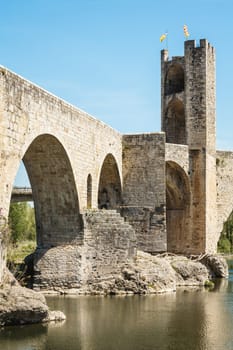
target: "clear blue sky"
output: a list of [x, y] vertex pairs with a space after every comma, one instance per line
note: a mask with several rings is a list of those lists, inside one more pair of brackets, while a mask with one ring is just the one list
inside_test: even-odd
[[[233, 0], [162, 1], [158, 0], [90, 0], [2, 0], [0, 15], [0, 64], [10, 69], [100, 119], [123, 133], [133, 132], [160, 131], [160, 50], [165, 47], [158, 39], [165, 30], [169, 32], [168, 47], [170, 56], [183, 55], [183, 25], [187, 23], [191, 39], [206, 38], [216, 48], [217, 64], [217, 146], [221, 149], [233, 149], [233, 114], [232, 110], [233, 92], [233, 47], [231, 43], [233, 35]], [[23, 185], [22, 176], [18, 176], [18, 184]]]

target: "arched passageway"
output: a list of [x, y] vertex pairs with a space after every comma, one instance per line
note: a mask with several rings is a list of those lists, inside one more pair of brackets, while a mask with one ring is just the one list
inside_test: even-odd
[[114, 209], [118, 208], [121, 204], [121, 184], [118, 167], [115, 159], [112, 154], [108, 154], [105, 159], [102, 166], [100, 175], [98, 193], [98, 207], [101, 209]]
[[189, 181], [188, 177], [182, 168], [175, 162], [170, 161], [166, 163], [166, 214], [167, 236], [167, 248], [169, 252], [180, 253], [185, 253], [185, 249], [188, 247], [189, 231], [189, 220], [190, 200], [190, 196]]
[[37, 243], [38, 247], [51, 247], [76, 241], [78, 242], [81, 237], [82, 224], [79, 212], [79, 207], [78, 196], [72, 169], [71, 165], [66, 152], [61, 143], [53, 136], [45, 134], [36, 138], [31, 144], [24, 155], [23, 160], [26, 169], [31, 183], [35, 209], [37, 238]]
[[168, 105], [165, 115], [165, 124], [166, 138], [166, 142], [170, 143], [179, 144], [186, 144], [186, 129], [185, 114], [183, 102], [176, 98], [173, 98]]

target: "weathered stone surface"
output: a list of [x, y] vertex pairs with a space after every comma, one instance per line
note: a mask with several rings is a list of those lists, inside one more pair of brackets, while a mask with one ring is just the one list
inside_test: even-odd
[[120, 273], [121, 268], [128, 260], [132, 260], [136, 255], [136, 236], [133, 228], [114, 210], [103, 210], [93, 209], [84, 211], [83, 218], [84, 241], [82, 245], [63, 245], [46, 249], [37, 249], [34, 254], [34, 280], [33, 287], [37, 290], [49, 290], [64, 291], [68, 289], [80, 289], [87, 283], [92, 283], [112, 276]]
[[185, 257], [172, 257], [174, 258], [170, 258], [170, 262], [173, 269], [175, 270], [176, 274], [176, 280], [177, 286], [187, 286], [200, 285], [204, 285], [207, 279], [208, 281], [209, 277], [209, 273], [208, 269], [204, 265], [199, 262], [195, 261], [193, 261]]
[[[136, 255], [136, 248], [152, 253], [168, 251], [185, 254], [197, 254], [216, 251], [218, 236], [216, 225], [215, 75], [215, 53], [213, 47], [204, 38], [197, 47], [194, 40], [186, 40], [184, 56], [169, 59], [167, 50], [161, 51], [161, 66], [162, 132], [130, 135], [123, 135], [78, 109], [4, 68], [0, 67], [0, 146], [1, 150], [0, 165], [1, 174], [0, 189], [0, 218], [7, 217], [15, 177], [21, 160], [25, 165], [30, 179], [35, 208], [38, 247], [34, 256], [35, 288], [64, 291], [70, 289], [84, 290], [98, 285], [113, 291], [115, 285], [129, 292], [151, 290], [156, 291], [174, 289], [174, 283], [203, 283], [192, 275], [205, 274], [201, 267], [188, 262], [186, 267], [179, 261], [173, 261], [175, 271], [168, 259], [161, 264], [158, 257]], [[225, 206], [221, 203], [230, 196], [232, 185], [232, 153], [221, 157], [231, 165], [225, 168], [221, 160], [217, 178], [224, 178], [219, 182], [218, 203], [221, 222]], [[4, 276], [3, 272], [6, 261], [6, 251], [0, 236], [0, 282]], [[99, 212], [98, 208], [115, 209], [121, 212], [126, 222], [118, 214]], [[96, 214], [86, 212], [86, 208], [96, 209]], [[226, 191], [221, 195], [221, 190], [225, 185]], [[232, 200], [228, 200], [227, 205], [232, 206]], [[171, 277], [169, 281], [165, 278], [166, 274]]]
[[137, 239], [137, 245], [138, 249], [148, 252], [162, 252], [167, 250], [166, 224], [165, 213], [166, 199], [165, 176], [165, 133], [144, 133], [146, 134], [123, 135], [122, 143], [123, 149], [123, 169], [122, 169], [124, 189], [123, 194], [123, 203], [121, 213], [133, 227], [136, 233]]
[[232, 212], [233, 208], [232, 183], [233, 184], [233, 151], [217, 151], [216, 158], [216, 165], [217, 187], [217, 229], [219, 234], [222, 232], [224, 223], [229, 217]]
[[[173, 205], [167, 206], [167, 215], [166, 220], [168, 244], [168, 251], [186, 254], [197, 254], [207, 252], [212, 253], [216, 252], [218, 235], [216, 224], [216, 203], [217, 199], [216, 192], [216, 176], [215, 159], [216, 151], [215, 140], [216, 136], [215, 107], [215, 50], [204, 38], [197, 46], [194, 40], [185, 41], [185, 55], [169, 58], [168, 50], [161, 50], [161, 111], [162, 129], [166, 135], [166, 143], [171, 144], [166, 149], [166, 161], [175, 163], [187, 176], [187, 186], [177, 192], [177, 186], [167, 186], [167, 202], [172, 200]], [[184, 208], [177, 207], [177, 201], [185, 192], [189, 198], [184, 204]], [[183, 213], [179, 212], [182, 208]]]
[[49, 311], [45, 298], [42, 294], [26, 288], [20, 286], [13, 276], [8, 272], [6, 272], [4, 284], [0, 288], [0, 326], [17, 325], [37, 323], [43, 322], [64, 320], [65, 316], [62, 312], [58, 311], [53, 312]]
[[47, 318], [42, 321], [45, 322], [52, 322], [50, 321], [57, 322], [63, 321], [67, 318], [66, 317], [63, 312], [59, 311], [50, 311], [49, 309]]
[[87, 280], [87, 284], [77, 293], [98, 294], [140, 294], [163, 293], [175, 291], [178, 287], [183, 286], [193, 287], [194, 286], [204, 286], [206, 281], [213, 275], [209, 266], [207, 267], [201, 262], [191, 260], [183, 256], [156, 256], [140, 251], [139, 250], [134, 260], [121, 266], [116, 275], [112, 270], [112, 275], [105, 279], [101, 278], [95, 280], [90, 283]]
[[207, 255], [201, 260], [209, 269], [211, 273], [212, 277], [228, 278], [228, 267], [227, 262], [225, 258], [218, 255]]

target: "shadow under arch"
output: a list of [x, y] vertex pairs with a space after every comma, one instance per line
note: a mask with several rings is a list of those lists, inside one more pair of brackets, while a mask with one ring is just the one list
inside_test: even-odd
[[122, 202], [122, 195], [121, 182], [118, 168], [117, 163], [113, 155], [109, 153], [105, 158], [102, 165], [99, 179], [98, 196], [98, 209], [115, 209], [119, 208]]
[[179, 144], [186, 144], [186, 125], [185, 114], [184, 105], [182, 101], [177, 98], [173, 98], [169, 103], [166, 110], [165, 115], [165, 122], [166, 138], [166, 142], [170, 143]]
[[180, 253], [185, 253], [189, 247], [189, 230], [190, 208], [190, 186], [189, 179], [187, 175], [183, 169], [176, 163], [172, 161], [166, 161], [166, 214], [167, 236], [167, 248], [169, 252]]
[[165, 95], [169, 95], [182, 92], [183, 90], [184, 92], [184, 70], [181, 64], [177, 63], [173, 63], [168, 69], [165, 80]]
[[23, 158], [23, 162], [27, 171], [32, 188], [34, 202], [36, 222], [37, 244], [39, 248], [47, 248], [81, 240], [82, 221], [79, 209], [79, 203], [77, 190], [71, 164], [67, 154], [61, 142], [55, 137], [49, 134], [44, 134], [36, 137], [29, 146]]

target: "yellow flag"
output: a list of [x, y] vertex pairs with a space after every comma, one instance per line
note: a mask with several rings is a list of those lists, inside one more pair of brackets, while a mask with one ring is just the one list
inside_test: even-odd
[[166, 38], [167, 34], [162, 34], [160, 37], [160, 42], [163, 42]]
[[189, 37], [190, 34], [189, 34], [187, 25], [185, 25], [183, 26], [184, 34], [184, 35], [186, 38]]

